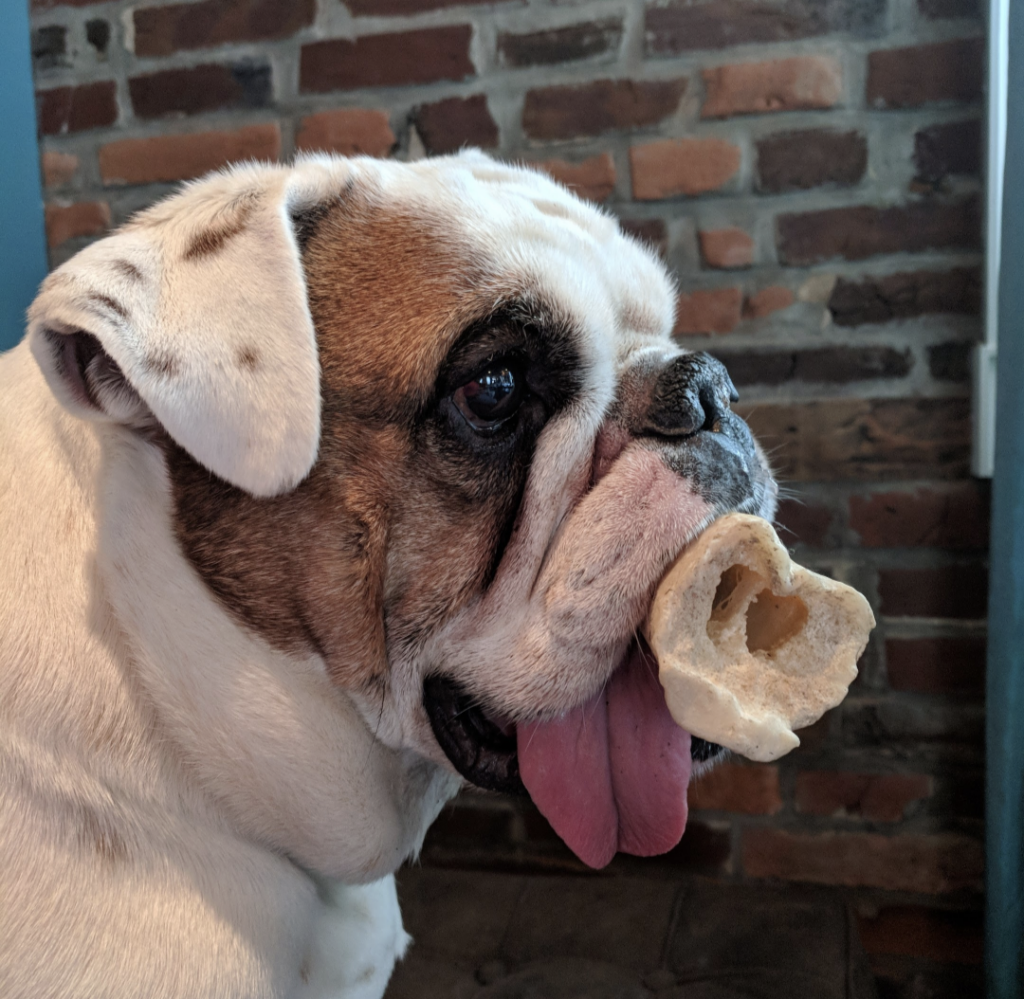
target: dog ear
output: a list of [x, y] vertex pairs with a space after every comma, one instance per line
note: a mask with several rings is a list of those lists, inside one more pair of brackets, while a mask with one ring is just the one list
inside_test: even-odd
[[320, 369], [292, 213], [309, 207], [310, 183], [296, 183], [284, 168], [247, 168], [204, 180], [142, 214], [113, 235], [84, 249], [47, 278], [29, 312], [29, 336], [34, 354], [57, 398], [77, 415], [139, 426], [156, 419], [176, 442], [213, 473], [252, 494], [268, 497], [291, 489], [309, 472], [318, 451], [320, 427]]

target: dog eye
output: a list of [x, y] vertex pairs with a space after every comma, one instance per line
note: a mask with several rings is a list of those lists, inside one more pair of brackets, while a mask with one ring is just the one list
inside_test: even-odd
[[452, 396], [454, 403], [469, 425], [478, 432], [486, 434], [494, 431], [516, 414], [522, 402], [524, 378], [513, 361], [499, 360], [490, 363], [470, 380], [458, 388]]

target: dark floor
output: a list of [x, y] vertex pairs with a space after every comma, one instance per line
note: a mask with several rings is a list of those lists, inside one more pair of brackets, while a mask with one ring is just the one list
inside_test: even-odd
[[838, 900], [812, 891], [728, 885], [692, 877], [660, 881], [619, 876], [508, 874], [430, 868], [403, 870], [399, 875], [399, 893], [406, 927], [415, 940], [405, 961], [397, 968], [385, 999], [652, 999], [851, 999], [876, 999], [875, 988], [857, 939], [854, 920]]

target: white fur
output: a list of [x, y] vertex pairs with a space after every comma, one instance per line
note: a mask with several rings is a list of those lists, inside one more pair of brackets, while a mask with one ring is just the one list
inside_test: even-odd
[[[627, 452], [587, 497], [596, 436], [624, 372], [680, 353], [670, 340], [674, 293], [663, 267], [605, 216], [538, 174], [471, 153], [411, 165], [316, 157], [285, 167], [242, 167], [198, 182], [66, 263], [48, 278], [30, 313], [29, 340], [0, 359], [0, 577], [8, 582], [0, 617], [0, 996], [126, 996], [380, 997], [394, 962], [406, 951], [391, 873], [420, 848], [425, 831], [460, 783], [431, 735], [421, 704], [424, 670], [443, 660], [474, 690], [488, 692], [516, 713], [563, 710], [583, 701], [607, 678], [654, 579], [702, 523], [672, 512], [689, 485], [658, 477], [640, 452]], [[259, 497], [291, 489], [312, 467], [319, 441], [319, 362], [290, 215], [339, 196], [352, 183], [390, 204], [446, 221], [455, 239], [472, 248], [496, 303], [515, 295], [540, 297], [580, 331], [584, 391], [541, 433], [517, 531], [493, 587], [412, 657], [394, 655], [386, 702], [346, 694], [330, 681], [320, 658], [282, 654], [235, 623], [184, 559], [173, 533], [169, 479], [159, 449], [135, 429], [131, 401], [102, 397], [97, 409], [69, 388], [60, 363], [62, 337], [81, 329], [97, 336], [146, 408], [177, 442], [214, 473]], [[243, 209], [247, 224], [213, 253], [188, 257], [197, 234], [232, 222]], [[577, 574], [597, 564], [608, 567], [582, 597]], [[506, 642], [507, 657], [487, 659], [494, 642]]]

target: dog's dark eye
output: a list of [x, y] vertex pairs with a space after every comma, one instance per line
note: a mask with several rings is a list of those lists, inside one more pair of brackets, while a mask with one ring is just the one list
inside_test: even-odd
[[494, 431], [513, 416], [519, 409], [523, 396], [523, 377], [516, 363], [505, 360], [498, 360], [490, 363], [470, 380], [456, 390], [452, 398], [459, 411], [473, 429], [484, 434]]

